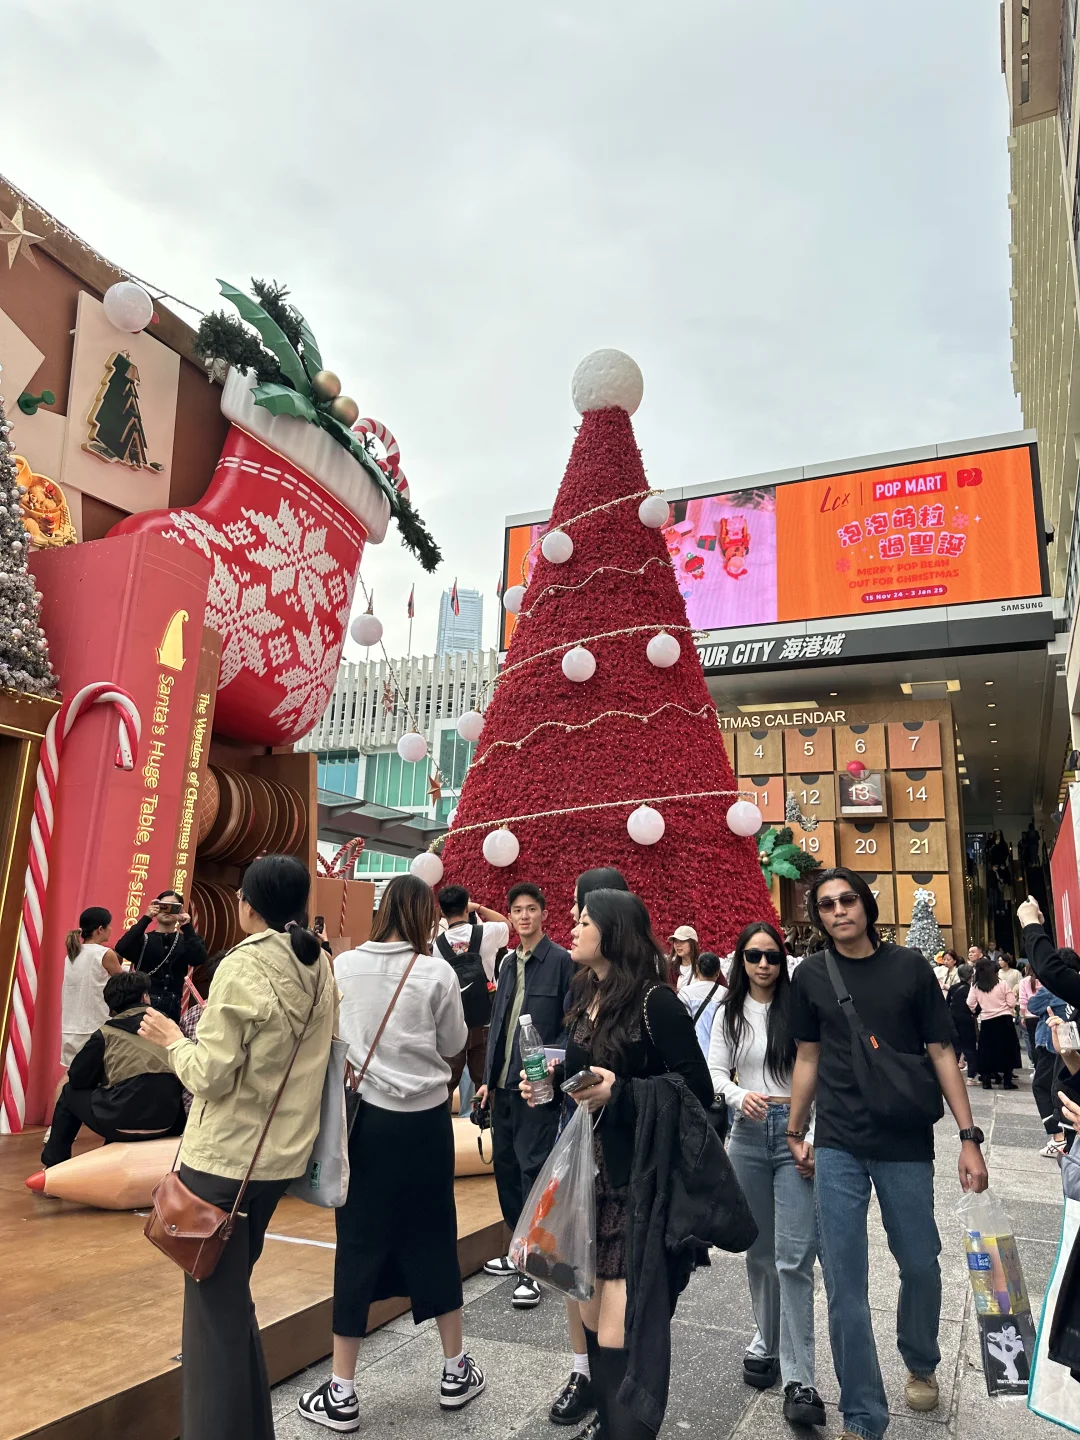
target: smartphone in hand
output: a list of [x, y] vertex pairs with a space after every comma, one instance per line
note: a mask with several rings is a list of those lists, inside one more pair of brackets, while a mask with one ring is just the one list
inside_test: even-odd
[[601, 1077], [592, 1069], [586, 1068], [563, 1082], [561, 1087], [563, 1092], [573, 1095], [593, 1087], [600, 1082]]

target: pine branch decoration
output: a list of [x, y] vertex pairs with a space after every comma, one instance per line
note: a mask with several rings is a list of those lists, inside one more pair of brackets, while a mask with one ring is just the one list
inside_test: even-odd
[[0, 398], [0, 688], [50, 698], [56, 696], [58, 681], [52, 670], [46, 638], [40, 624], [40, 596], [28, 567], [29, 539], [23, 523], [21, 499], [25, 491], [17, 482], [13, 458], [14, 448], [8, 437], [12, 427], [7, 421], [3, 403]]

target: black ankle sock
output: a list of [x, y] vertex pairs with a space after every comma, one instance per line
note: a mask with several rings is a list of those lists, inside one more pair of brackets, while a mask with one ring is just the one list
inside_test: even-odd
[[655, 1440], [656, 1432], [635, 1417], [629, 1409], [618, 1401], [617, 1395], [626, 1373], [628, 1350], [602, 1347], [597, 1343], [590, 1355], [590, 1362], [594, 1368], [594, 1379], [599, 1374], [599, 1385], [593, 1384], [602, 1427], [602, 1440]]

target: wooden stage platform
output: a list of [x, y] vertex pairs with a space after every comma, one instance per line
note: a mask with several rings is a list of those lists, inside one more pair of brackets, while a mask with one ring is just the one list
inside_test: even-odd
[[[134, 1213], [95, 1210], [33, 1195], [23, 1183], [37, 1168], [43, 1132], [0, 1138], [0, 1440], [32, 1436], [60, 1440], [175, 1440], [179, 1432], [179, 1363], [183, 1285], [181, 1272], [143, 1238], [143, 1219]], [[276, 1382], [330, 1354], [334, 1215], [288, 1198], [278, 1206], [252, 1283], [271, 1380]], [[477, 1177], [456, 1182], [462, 1276], [475, 1272], [502, 1249], [503, 1231], [493, 1178]], [[371, 1329], [408, 1310], [408, 1301], [386, 1301], [373, 1309]]]

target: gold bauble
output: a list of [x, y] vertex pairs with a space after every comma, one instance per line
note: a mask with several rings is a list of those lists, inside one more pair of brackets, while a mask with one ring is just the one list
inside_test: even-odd
[[334, 418], [347, 427], [351, 427], [359, 417], [359, 408], [356, 402], [350, 397], [346, 395], [338, 395], [329, 406], [330, 413]]
[[341, 393], [341, 382], [336, 374], [328, 370], [321, 370], [312, 377], [311, 384], [313, 392], [319, 400], [328, 401], [335, 399]]

